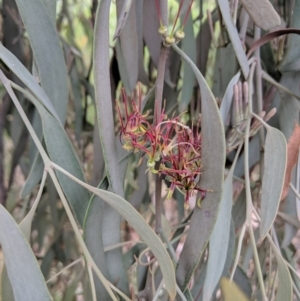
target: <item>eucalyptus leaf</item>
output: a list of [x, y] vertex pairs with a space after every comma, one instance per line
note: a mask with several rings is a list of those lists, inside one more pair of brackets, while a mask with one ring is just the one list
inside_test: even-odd
[[173, 45], [174, 50], [189, 64], [195, 74], [197, 80], [200, 87], [201, 99], [201, 110], [202, 115], [201, 124], [201, 136], [202, 146], [201, 153], [203, 168], [203, 172], [201, 176], [200, 185], [201, 189], [212, 190], [212, 192], [207, 192], [206, 196], [201, 202], [201, 209], [197, 205], [192, 216], [189, 231], [181, 254], [178, 263], [176, 275], [178, 284], [183, 292], [185, 290], [196, 267], [204, 251], [214, 227], [217, 217], [222, 194], [225, 157], [225, 145], [224, 130], [216, 101], [202, 75], [193, 62], [175, 45]]
[[220, 206], [219, 214], [209, 241], [209, 251], [207, 267], [206, 275], [203, 290], [203, 300], [210, 300], [222, 274], [227, 256], [227, 250], [229, 246], [229, 240], [231, 216], [232, 196], [233, 192], [232, 185], [232, 177], [233, 173], [231, 169], [224, 182], [224, 188]]
[[150, 55], [155, 67], [157, 67], [160, 53], [161, 40], [161, 36], [158, 32], [160, 25], [157, 12], [155, 6], [155, 1], [151, 0], [144, 0], [143, 13], [143, 32], [145, 43], [146, 45], [149, 50]]
[[124, 27], [126, 21], [128, 17], [130, 9], [132, 4], [132, 0], [124, 0], [122, 4], [122, 8], [120, 12], [118, 17], [118, 21], [117, 25], [113, 39], [115, 39], [120, 36], [121, 32]]
[[36, 259], [25, 237], [12, 217], [1, 204], [0, 207], [0, 240], [2, 248], [4, 254], [5, 262], [9, 279], [12, 284], [12, 288], [15, 300], [20, 301], [26, 301], [30, 300], [35, 301], [48, 300], [52, 300], [46, 285], [42, 274]]
[[[122, 55], [124, 60], [124, 64], [126, 72], [123, 76], [126, 76], [129, 87], [129, 91], [126, 92], [130, 95], [137, 83], [138, 77], [138, 57], [139, 55], [137, 30], [136, 25], [136, 19], [135, 0], [131, 0], [132, 4], [128, 12], [128, 17], [126, 22], [123, 26], [123, 30], [120, 34], [120, 43]], [[120, 0], [115, 3], [117, 4], [118, 20], [122, 17], [120, 14], [126, 4], [127, 0]], [[123, 81], [123, 79], [121, 73], [121, 77]]]
[[241, 3], [256, 25], [266, 31], [267, 31], [276, 26], [281, 24], [281, 19], [280, 17], [269, 0], [255, 0], [249, 1], [245, 0], [241, 0]]
[[278, 281], [277, 293], [276, 294], [275, 301], [282, 301], [280, 300], [292, 301], [293, 299], [292, 279], [288, 268], [282, 257], [281, 253], [278, 250], [271, 238], [269, 236], [269, 241], [271, 245], [275, 255], [277, 263]]
[[[123, 197], [124, 195], [122, 176], [120, 172], [120, 166], [117, 159], [118, 158], [116, 141], [114, 130], [114, 123], [111, 90], [107, 87], [111, 87], [109, 61], [109, 16], [111, 1], [109, 0], [99, 2], [96, 14], [95, 29], [95, 34], [96, 38], [94, 44], [94, 76], [96, 84], [95, 89], [97, 116], [97, 121], [102, 149], [105, 163], [105, 168], [110, 188], [113, 192]], [[102, 232], [103, 245], [112, 244], [118, 244], [121, 240], [121, 216], [117, 211], [104, 204], [104, 211], [102, 217], [102, 228], [97, 230]], [[129, 290], [126, 273], [122, 259], [122, 249], [116, 249], [106, 253], [107, 266], [110, 267], [109, 271], [110, 277], [113, 283], [117, 283], [117, 287], [127, 294], [129, 294]], [[121, 36], [127, 36], [132, 22], [129, 17], [122, 31]], [[124, 49], [120, 48], [119, 51], [123, 56], [127, 49], [123, 52]], [[124, 61], [124, 70], [128, 70]], [[120, 41], [117, 46], [122, 47]], [[128, 47], [127, 41], [124, 46]], [[135, 8], [133, 4], [131, 10]], [[130, 90], [130, 81], [128, 83]]]
[[56, 119], [60, 120], [57, 112], [52, 103], [44, 91], [41, 87], [36, 80], [19, 60], [8, 50], [0, 43], [0, 58], [19, 79], [30, 89], [32, 93], [34, 93], [37, 98], [48, 110]]
[[176, 288], [175, 273], [172, 261], [159, 237], [155, 233], [140, 214], [134, 208], [131, 204], [121, 197], [111, 192], [99, 189], [91, 186], [85, 183], [73, 176], [69, 173], [57, 165], [53, 167], [67, 176], [71, 179], [87, 189], [91, 192], [98, 196], [122, 215], [131, 225], [139, 235], [142, 240], [147, 244], [153, 253], [156, 258], [158, 262], [163, 275], [163, 279], [165, 284], [166, 289], [170, 295], [171, 299], [174, 299], [176, 292]]
[[246, 55], [241, 42], [240, 38], [238, 34], [237, 29], [233, 22], [230, 12], [229, 3], [227, 0], [218, 0], [219, 7], [225, 24], [236, 55], [243, 73], [244, 77], [247, 78], [249, 73], [249, 68]]
[[281, 194], [283, 187], [287, 157], [287, 145], [283, 134], [278, 130], [268, 126], [267, 129], [267, 134], [265, 143], [264, 166], [262, 184], [261, 207], [261, 213], [260, 236], [262, 240], [265, 237], [270, 229], [275, 219], [279, 205]]
[[41, 85], [53, 104], [62, 123], [65, 121], [68, 102], [68, 92], [67, 71], [62, 49], [60, 44], [59, 37], [56, 31], [55, 24], [44, 4], [42, 0], [33, 0], [29, 1], [23, 0], [16, 0], [17, 5], [25, 26], [32, 48], [34, 58], [38, 68]]
[[[279, 68], [281, 72], [295, 71], [299, 71], [300, 69], [299, 61], [300, 53], [299, 49], [300, 45], [300, 36], [298, 35], [291, 35], [289, 38], [289, 43]], [[300, 29], [300, 1], [296, 0], [294, 6], [291, 24], [291, 27]]]
[[[182, 86], [181, 97], [179, 103], [179, 111], [180, 113], [187, 109], [192, 97], [195, 84], [195, 76], [193, 71], [187, 62], [183, 61], [183, 81]], [[189, 16], [185, 28], [185, 37], [182, 41], [182, 49], [189, 57], [196, 64], [196, 44], [194, 35], [193, 22], [192, 18], [193, 17]]]

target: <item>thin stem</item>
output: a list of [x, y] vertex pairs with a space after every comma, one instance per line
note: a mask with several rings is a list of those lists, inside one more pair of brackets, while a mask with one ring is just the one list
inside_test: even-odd
[[[162, 229], [162, 223], [161, 219], [162, 211], [162, 200], [161, 196], [162, 180], [160, 176], [159, 175], [155, 175], [155, 231], [157, 234], [161, 233]], [[159, 164], [159, 162], [156, 163]]]
[[251, 244], [252, 244], [254, 260], [257, 271], [258, 280], [259, 282], [262, 295], [264, 301], [268, 301], [268, 300], [265, 289], [264, 282], [264, 281], [261, 268], [258, 254], [256, 246], [256, 244], [254, 236], [252, 224], [249, 228], [250, 238]]
[[294, 93], [290, 90], [288, 89], [284, 86], [279, 83], [269, 75], [269, 74], [262, 70], [261, 73], [262, 78], [273, 85], [280, 90], [287, 93], [288, 94], [299, 100], [300, 100], [300, 96]]
[[249, 115], [247, 116], [247, 120], [245, 134], [245, 143], [244, 141], [245, 148], [244, 167], [245, 165], [244, 171], [245, 169], [246, 199], [247, 208], [246, 211], [246, 221], [249, 227], [251, 227], [251, 216], [252, 210], [253, 204], [252, 206], [251, 187], [250, 183], [249, 166], [249, 135], [251, 122], [252, 104], [253, 79], [254, 70], [256, 65], [255, 61], [251, 66], [249, 77], [249, 92], [248, 96], [249, 100], [248, 105]]
[[[16, 96], [13, 90], [12, 91], [11, 81], [7, 79], [3, 72], [0, 69], [0, 79], [3, 83], [6, 89], [15, 105], [37, 148], [43, 160], [45, 167], [45, 169], [49, 174], [52, 179], [55, 186], [63, 204], [78, 241], [88, 262], [92, 267], [95, 272], [113, 300], [117, 301], [116, 297], [112, 291], [110, 286], [110, 282], [105, 278], [97, 266], [90, 254], [85, 244], [72, 212], [61, 188], [53, 169], [51, 167], [52, 162], [48, 156], [35, 132], [25, 113]], [[36, 100], [32, 95], [28, 93], [28, 97], [36, 101]], [[130, 301], [130, 299], [128, 298], [125, 300]], [[24, 92], [28, 92], [25, 89]]]
[[243, 241], [246, 230], [246, 224], [244, 224], [241, 230], [238, 243], [237, 248], [236, 254], [233, 266], [231, 273], [230, 280], [231, 282], [233, 279], [233, 277], [235, 273], [237, 266], [239, 262], [242, 246]]
[[75, 265], [83, 260], [83, 258], [78, 258], [78, 259], [74, 261], [65, 267], [61, 270], [46, 281], [46, 283], [48, 283], [55, 279], [57, 277], [61, 274], [65, 272], [68, 269]]
[[[154, 118], [154, 125], [158, 124], [159, 117], [162, 109], [163, 91], [165, 73], [166, 59], [167, 61], [168, 49], [162, 45], [158, 65], [157, 76], [155, 86], [155, 95]], [[162, 205], [163, 207], [161, 196], [161, 192], [162, 180], [158, 174], [155, 177], [155, 229], [156, 233], [160, 233], [162, 226], [161, 218], [162, 212]], [[159, 162], [156, 163], [159, 164]]]
[[89, 279], [90, 281], [91, 290], [92, 294], [92, 299], [93, 301], [97, 301], [96, 292], [96, 290], [94, 281], [94, 277], [91, 266], [88, 265], [87, 267]]
[[184, 295], [182, 291], [180, 289], [178, 285], [176, 283], [176, 290], [181, 299], [181, 300], [186, 301], [187, 301], [187, 300]]

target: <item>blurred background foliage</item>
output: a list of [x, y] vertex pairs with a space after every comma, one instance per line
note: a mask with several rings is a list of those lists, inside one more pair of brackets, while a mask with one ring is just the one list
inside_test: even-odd
[[[295, 35], [275, 35], [259, 46], [253, 57], [256, 64], [256, 73], [251, 77], [248, 70], [254, 63], [246, 57], [246, 53], [261, 36], [269, 32], [291, 27], [300, 28], [300, 0], [284, 0], [262, 1], [274, 5], [274, 12], [268, 7], [262, 9], [263, 17], [254, 17], [260, 13], [253, 6], [245, 10], [247, 1], [228, 0], [194, 0], [185, 29], [185, 37], [178, 45], [197, 66], [211, 89], [219, 107], [225, 134], [226, 148], [225, 178], [223, 199], [228, 200], [226, 241], [222, 245], [222, 236], [211, 235], [215, 220], [209, 224], [212, 229], [206, 231], [203, 220], [190, 225], [197, 197], [191, 198], [188, 211], [184, 206], [184, 196], [176, 190], [171, 200], [164, 200], [162, 222], [165, 235], [179, 261], [176, 273], [178, 284], [185, 293], [186, 300], [300, 300], [299, 263], [299, 201], [291, 188], [279, 204], [285, 171], [286, 144], [294, 131], [295, 123], [299, 123], [299, 37]], [[67, 144], [59, 144], [68, 140], [55, 135], [60, 131], [50, 128], [47, 134], [35, 106], [24, 93], [15, 90], [22, 107], [52, 160], [59, 165], [58, 160], [76, 162], [79, 177], [94, 186], [107, 190], [112, 190], [105, 175], [105, 162], [100, 141], [97, 121], [95, 88], [100, 84], [94, 80], [94, 47], [97, 0], [41, 0], [29, 1], [1, 0], [1, 39], [3, 46], [27, 68], [52, 101], [74, 149]], [[115, 211], [103, 202], [96, 203], [87, 192], [73, 190], [78, 199], [70, 203], [91, 255], [104, 275], [132, 300], [168, 300], [168, 293], [161, 284], [162, 274], [156, 261], [147, 264], [154, 256], [143, 243], [135, 243], [141, 238], [128, 222], [119, 217], [114, 225]], [[48, 177], [31, 225], [30, 244], [53, 300], [112, 300], [98, 278], [88, 273], [83, 253], [52, 180]], [[109, 17], [109, 84], [105, 90], [111, 94], [116, 137], [121, 126], [116, 113], [116, 100], [121, 102], [121, 87], [131, 97], [138, 99], [138, 82], [146, 109], [153, 113], [155, 84], [159, 62], [161, 38], [158, 33], [159, 21], [154, 0], [132, 0], [131, 9], [120, 38], [113, 39], [123, 4], [130, 0], [111, 2]], [[44, 165], [18, 111], [12, 103], [5, 86], [0, 86], [0, 202], [19, 224], [28, 213], [37, 197]], [[169, 116], [181, 114], [180, 120], [189, 125], [195, 124], [203, 112], [201, 94], [206, 89], [198, 87], [196, 71], [171, 47], [166, 64], [163, 97], [166, 101], [165, 111]], [[154, 176], [146, 172], [146, 163], [135, 154], [118, 163], [120, 176], [124, 183], [124, 197], [145, 219], [152, 228], [155, 219], [154, 198]], [[56, 47], [47, 32], [43, 38], [30, 28], [30, 13], [24, 8], [29, 2], [42, 4], [57, 31], [58, 40], [63, 50], [67, 85], [58, 89], [57, 102], [53, 101], [54, 89], [40, 71], [49, 69], [49, 78], [55, 78], [56, 53], [44, 53], [46, 64], [42, 65], [36, 56], [41, 49], [38, 43], [46, 43], [45, 47]], [[253, 91], [253, 112], [264, 118], [263, 112], [271, 113], [266, 132], [259, 123], [252, 122], [247, 138], [245, 129], [249, 111], [246, 87], [240, 83], [245, 81]], [[7, 78], [21, 87], [31, 89], [4, 50], [0, 50], [2, 64], [1, 69]], [[204, 231], [203, 250], [198, 249], [198, 237], [186, 248], [195, 253], [193, 258], [180, 259], [187, 233]], [[3, 301], [14, 300], [7, 274], [3, 268], [1, 280], [1, 296]], [[180, 3], [175, 0], [168, 0], [169, 28], [174, 24]], [[299, 196], [299, 162], [289, 163], [294, 167], [290, 181], [296, 188]], [[31, 17], [33, 26], [44, 23], [32, 11]], [[208, 259], [219, 253], [218, 267], [212, 266]], [[116, 141], [119, 161], [127, 154]], [[184, 0], [180, 18], [182, 19], [190, 2]], [[255, 211], [260, 213], [266, 228], [260, 227]], [[220, 277], [231, 277], [235, 284], [224, 282], [219, 283]], [[249, 196], [250, 192], [255, 210], [249, 215]], [[249, 170], [245, 171], [244, 157], [249, 157]], [[163, 200], [169, 184], [163, 182]], [[269, 28], [260, 29], [264, 17]], [[73, 187], [64, 190], [68, 200]], [[278, 17], [280, 21], [277, 28], [271, 24]], [[218, 209], [211, 212], [216, 219]], [[0, 259], [3, 267], [3, 255], [0, 250]], [[17, 9], [22, 8], [22, 19]], [[67, 186], [62, 177], [60, 183]], [[215, 254], [210, 253], [215, 245]], [[270, 175], [265, 181], [263, 175]]]

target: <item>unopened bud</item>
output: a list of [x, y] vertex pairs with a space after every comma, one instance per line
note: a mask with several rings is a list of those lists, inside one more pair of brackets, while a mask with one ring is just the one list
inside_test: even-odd
[[179, 31], [176, 31], [175, 35], [175, 39], [178, 41], [182, 40], [185, 36], [185, 33], [181, 30], [177, 30]]
[[169, 47], [173, 44], [175, 43], [175, 38], [173, 36], [169, 35], [170, 36], [165, 37], [164, 45], [165, 47]]
[[160, 34], [165, 37], [167, 34], [167, 30], [168, 30], [166, 26], [162, 25], [163, 26], [160, 26], [158, 30], [159, 34]]

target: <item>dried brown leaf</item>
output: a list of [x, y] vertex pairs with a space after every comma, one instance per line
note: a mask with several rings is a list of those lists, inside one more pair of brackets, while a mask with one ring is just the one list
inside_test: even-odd
[[287, 153], [287, 165], [286, 169], [284, 185], [281, 197], [281, 201], [282, 200], [287, 196], [289, 188], [289, 184], [291, 180], [291, 172], [297, 161], [300, 144], [300, 125], [296, 123], [295, 122], [295, 127], [293, 132], [290, 138], [289, 139], [287, 147], [288, 148]]

